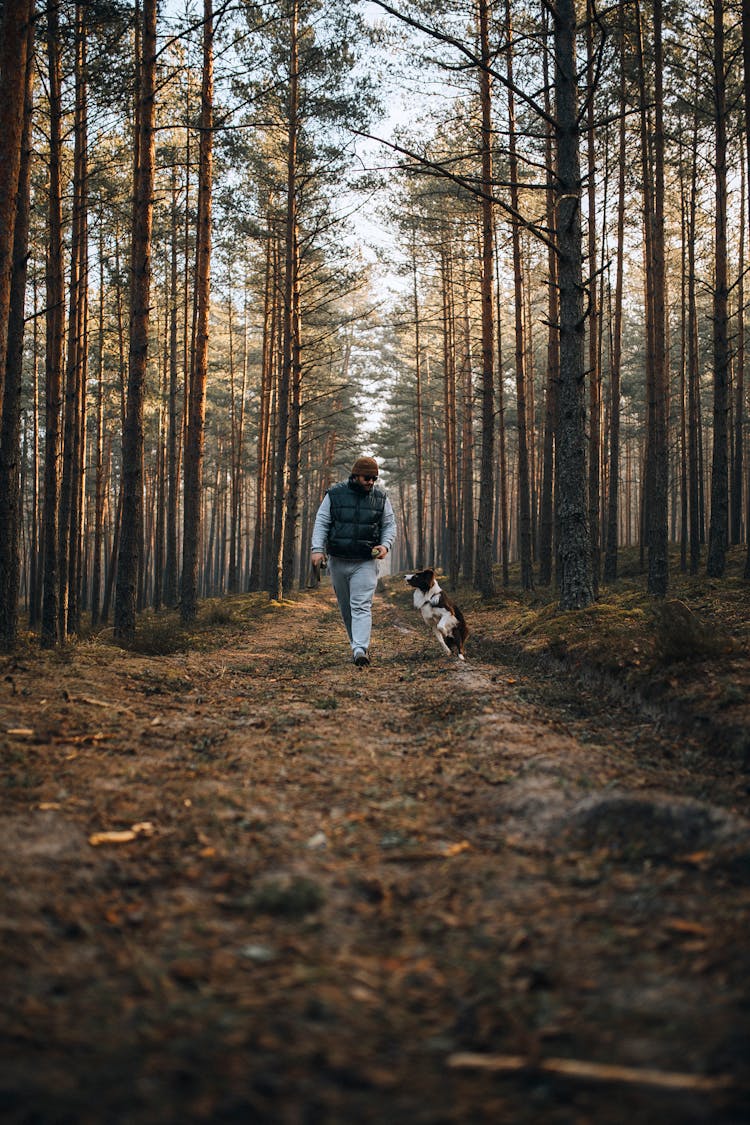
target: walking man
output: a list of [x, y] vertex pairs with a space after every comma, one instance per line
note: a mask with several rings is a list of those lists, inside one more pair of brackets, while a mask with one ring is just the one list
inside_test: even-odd
[[350, 641], [355, 665], [361, 667], [370, 664], [368, 653], [372, 625], [371, 610], [377, 582], [377, 560], [385, 558], [396, 537], [396, 522], [392, 507], [384, 490], [377, 483], [379, 471], [376, 459], [369, 457], [361, 457], [355, 461], [348, 479], [329, 487], [317, 513], [313, 530], [311, 562], [315, 567], [323, 562], [327, 552], [329, 570], [340, 610]]

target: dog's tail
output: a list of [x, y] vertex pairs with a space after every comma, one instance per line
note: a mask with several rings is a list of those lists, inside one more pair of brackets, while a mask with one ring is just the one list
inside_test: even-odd
[[458, 607], [453, 607], [453, 613], [458, 623], [459, 631], [463, 642], [465, 642], [470, 632], [464, 617], [461, 611]]

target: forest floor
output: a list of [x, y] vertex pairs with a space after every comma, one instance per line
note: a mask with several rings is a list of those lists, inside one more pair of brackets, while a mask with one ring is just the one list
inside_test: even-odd
[[158, 622], [144, 628], [139, 651], [118, 650], [102, 635], [50, 654], [29, 646], [2, 663], [0, 683], [0, 988], [0, 1115], [14, 1125], [138, 1125], [197, 1122], [374, 1125], [507, 1122], [511, 1125], [679, 1125], [747, 1122], [750, 1104], [750, 845], [747, 583], [707, 584], [656, 616], [628, 589], [575, 619], [531, 599], [485, 603], [462, 593], [471, 631], [465, 666], [444, 658], [411, 607], [410, 591], [394, 576], [377, 594], [371, 668], [353, 668], [330, 589], [325, 585], [281, 605], [250, 595], [204, 605], [201, 630], [170, 654]]

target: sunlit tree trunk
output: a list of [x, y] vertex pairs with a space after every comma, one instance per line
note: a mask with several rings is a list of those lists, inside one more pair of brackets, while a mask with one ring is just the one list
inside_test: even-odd
[[178, 328], [179, 301], [178, 286], [178, 236], [177, 188], [176, 171], [173, 170], [171, 184], [170, 289], [169, 298], [169, 376], [167, 454], [167, 486], [165, 542], [165, 560], [163, 593], [165, 604], [170, 607], [176, 606], [178, 597], [178, 539], [179, 439], [181, 424], [179, 407]]
[[295, 222], [292, 238], [292, 281], [290, 297], [292, 310], [290, 347], [291, 368], [287, 457], [287, 478], [284, 505], [285, 513], [282, 570], [282, 583], [284, 592], [290, 591], [294, 580], [295, 552], [299, 527], [299, 494], [302, 399], [301, 326], [299, 231]]
[[425, 507], [424, 484], [423, 431], [422, 352], [420, 334], [420, 307], [418, 297], [418, 283], [416, 249], [416, 238], [413, 233], [411, 246], [412, 256], [412, 293], [414, 317], [415, 346], [415, 460], [417, 523], [415, 554], [415, 565], [421, 568], [426, 565], [425, 546]]
[[75, 12], [75, 86], [73, 208], [69, 284], [69, 308], [64, 407], [63, 458], [59, 519], [59, 635], [63, 641], [69, 633], [77, 631], [79, 620], [79, 599], [77, 586], [81, 524], [81, 492], [84, 452], [81, 443], [83, 425], [87, 351], [88, 286], [87, 281], [87, 118], [86, 31], [84, 6], [77, 2]]
[[458, 580], [459, 563], [458, 530], [458, 464], [456, 418], [455, 326], [453, 299], [453, 266], [451, 248], [446, 235], [441, 250], [442, 318], [443, 350], [443, 366], [444, 456], [442, 462], [445, 474], [445, 495], [444, 552], [450, 585], [454, 589]]
[[[523, 589], [533, 589], [530, 477], [528, 444], [526, 382], [523, 311], [523, 278], [519, 222], [513, 217], [512, 226], [513, 266], [515, 299], [515, 342], [518, 433], [518, 518], [521, 583]], [[519, 170], [516, 143], [515, 97], [512, 91], [514, 80], [512, 25], [510, 0], [506, 0], [506, 22], [508, 39], [506, 68], [508, 84], [508, 151], [511, 205], [517, 214], [519, 210]]]
[[[474, 579], [474, 550], [475, 546], [474, 523], [475, 519], [474, 498], [474, 480], [473, 374], [468, 287], [465, 258], [462, 262], [462, 280], [461, 287], [462, 307], [461, 312], [463, 341], [461, 367], [461, 437], [462, 454], [461, 465], [462, 521], [461, 544], [461, 568], [464, 582], [471, 583]], [[413, 567], [413, 556], [408, 566]], [[478, 568], [477, 581], [481, 577]], [[490, 553], [490, 566], [493, 557]], [[483, 480], [482, 489], [486, 486]]]
[[282, 601], [284, 590], [284, 550], [287, 539], [287, 491], [289, 483], [289, 448], [291, 419], [290, 408], [294, 377], [295, 347], [295, 314], [297, 219], [297, 158], [299, 135], [299, 0], [291, 0], [289, 18], [289, 73], [286, 170], [286, 221], [284, 233], [284, 293], [281, 372], [279, 383], [277, 416], [278, 424], [276, 450], [274, 540], [275, 570], [272, 593], [277, 600]]
[[62, 392], [64, 313], [64, 284], [61, 175], [62, 142], [61, 137], [61, 84], [59, 3], [53, 1], [48, 8], [48, 93], [49, 116], [48, 233], [46, 275], [45, 438], [44, 533], [44, 564], [41, 641], [43, 647], [52, 647], [58, 640], [58, 522], [60, 455], [60, 415]]
[[499, 275], [499, 256], [497, 252], [497, 227], [495, 233], [496, 295], [497, 377], [497, 393], [496, 397], [497, 411], [498, 481], [497, 529], [499, 534], [499, 550], [501, 565], [502, 583], [505, 588], [509, 585], [509, 539], [508, 516], [508, 472], [505, 415], [505, 398], [503, 380], [503, 363], [501, 289]]
[[490, 198], [493, 174], [492, 155], [493, 136], [492, 125], [492, 88], [489, 70], [490, 54], [489, 26], [491, 14], [490, 0], [479, 0], [480, 48], [483, 65], [480, 72], [482, 179], [484, 194], [482, 201], [482, 278], [481, 293], [482, 315], [482, 386], [481, 401], [482, 435], [480, 462], [480, 485], [477, 533], [477, 578], [479, 588], [484, 596], [495, 593], [493, 537], [495, 466], [494, 440], [495, 436], [494, 352], [494, 224], [493, 205]]
[[256, 507], [252, 554], [248, 586], [249, 590], [258, 590], [267, 585], [265, 561], [267, 545], [270, 535], [269, 478], [271, 474], [270, 455], [272, 389], [274, 376], [275, 304], [273, 297], [273, 286], [275, 278], [274, 250], [276, 243], [271, 227], [269, 206], [269, 230], [266, 240], [266, 251], [262, 350], [256, 450]]
[[212, 202], [213, 112], [213, 19], [212, 0], [203, 0], [203, 70], [201, 102], [199, 151], [198, 216], [196, 255], [195, 329], [191, 364], [188, 415], [184, 460], [184, 501], [183, 560], [181, 582], [180, 609], [182, 621], [189, 622], [195, 618], [197, 611], [204, 445], [209, 326]]
[[105, 299], [104, 264], [103, 206], [99, 208], [99, 296], [97, 393], [96, 402], [96, 440], [94, 456], [95, 485], [94, 506], [94, 537], [91, 592], [91, 621], [93, 627], [99, 624], [101, 597], [105, 494], [104, 437], [103, 431], [104, 411], [105, 328], [104, 323]]

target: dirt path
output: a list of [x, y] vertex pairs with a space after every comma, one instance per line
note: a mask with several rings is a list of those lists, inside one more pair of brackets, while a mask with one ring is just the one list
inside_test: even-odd
[[[0, 837], [3, 887], [0, 1109], [8, 1122], [152, 1122], [509, 1123], [736, 1122], [746, 1120], [750, 1056], [748, 974], [750, 835], [732, 775], [708, 774], [700, 750], [611, 705], [471, 656], [463, 668], [441, 657], [398, 592], [377, 599], [373, 667], [360, 671], [349, 664], [331, 593], [323, 590], [232, 631], [221, 649], [169, 657], [142, 657], [91, 644], [61, 656], [6, 665], [0, 720], [4, 735]], [[584, 1077], [553, 1073], [560, 1058], [630, 1069]], [[530, 1065], [516, 1074], [478, 1069], [477, 1057], [517, 1056]], [[95, 844], [96, 833], [133, 830], [131, 842]]]

